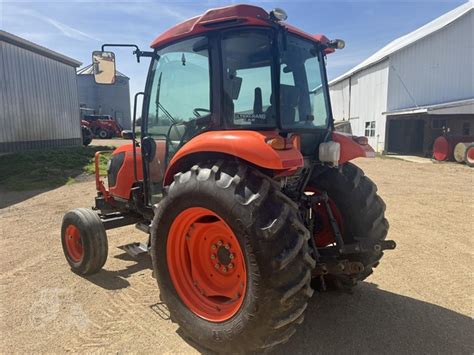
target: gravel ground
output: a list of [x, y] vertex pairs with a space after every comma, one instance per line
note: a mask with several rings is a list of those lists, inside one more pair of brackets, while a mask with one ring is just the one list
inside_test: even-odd
[[[458, 164], [417, 164], [394, 159], [357, 160], [356, 163], [378, 184], [380, 194], [387, 203], [387, 216], [391, 225], [389, 238], [397, 241], [398, 249], [386, 253], [380, 265], [371, 276], [350, 294], [331, 292], [316, 294], [310, 302], [305, 321], [291, 340], [278, 349], [276, 353], [439, 353], [470, 354], [474, 353], [473, 321], [473, 231], [474, 171]], [[51, 190], [16, 193], [3, 191], [0, 195], [4, 208], [0, 209], [0, 317], [0, 353], [65, 352], [87, 352], [188, 353], [199, 352], [199, 348], [183, 337], [178, 327], [168, 319], [166, 307], [159, 302], [159, 291], [152, 276], [148, 256], [132, 259], [117, 247], [133, 241], [144, 241], [147, 236], [131, 227], [109, 231], [109, 258], [103, 271], [85, 279], [70, 272], [62, 253], [59, 232], [62, 216], [69, 209], [92, 205], [94, 196], [94, 181], [87, 178], [81, 182]]]

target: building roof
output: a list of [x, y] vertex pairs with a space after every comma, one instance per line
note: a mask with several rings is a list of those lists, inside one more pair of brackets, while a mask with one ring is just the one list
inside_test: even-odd
[[5, 31], [0, 30], [0, 41], [3, 41], [25, 49], [49, 58], [63, 63], [74, 67], [78, 67], [82, 64], [81, 62], [69, 57], [39, 45], [29, 41]]
[[405, 35], [394, 40], [365, 60], [342, 75], [330, 81], [330, 85], [337, 83], [368, 67], [373, 65], [385, 59], [390, 55], [418, 41], [447, 26], [470, 11], [474, 8], [474, 0], [469, 0], [468, 2], [441, 16], [421, 27]]
[[413, 107], [390, 111], [384, 112], [381, 114], [386, 115], [408, 115], [421, 113], [425, 113], [433, 115], [442, 114], [444, 115], [449, 114], [453, 115], [456, 114], [474, 114], [474, 99], [464, 99], [466, 100], [453, 101], [444, 103], [428, 105], [421, 106], [417, 107]]
[[[93, 75], [93, 68], [92, 64], [89, 65], [84, 67], [77, 70], [77, 75]], [[123, 77], [129, 79], [126, 75], [116, 70], [116, 76]]]

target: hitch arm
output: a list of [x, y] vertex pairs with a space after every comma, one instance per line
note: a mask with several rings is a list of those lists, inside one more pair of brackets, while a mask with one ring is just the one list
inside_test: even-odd
[[330, 221], [331, 226], [334, 232], [336, 243], [341, 252], [344, 247], [344, 242], [339, 227], [331, 209], [328, 202], [328, 197], [327, 192], [323, 191], [320, 195], [312, 195], [311, 198], [311, 204], [322, 202], [323, 202]]

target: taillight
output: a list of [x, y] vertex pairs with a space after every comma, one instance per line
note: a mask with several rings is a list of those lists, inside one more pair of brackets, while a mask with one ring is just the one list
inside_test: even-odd
[[287, 137], [286, 138], [279, 135], [270, 138], [266, 141], [273, 149], [278, 150], [288, 150], [294, 148], [299, 148], [299, 136], [294, 135]]
[[370, 144], [368, 142], [368, 138], [364, 136], [354, 136], [352, 137], [354, 141], [361, 145], [366, 145]]

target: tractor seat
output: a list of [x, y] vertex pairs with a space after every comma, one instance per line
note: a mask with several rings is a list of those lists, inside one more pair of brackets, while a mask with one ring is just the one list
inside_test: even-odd
[[149, 164], [150, 173], [150, 177], [152, 182], [161, 184], [164, 176], [165, 163], [166, 145], [166, 140], [155, 140], [154, 141], [156, 145], [156, 152], [152, 158], [151, 162]]
[[[296, 114], [296, 109], [298, 105], [300, 93], [299, 88], [290, 85], [280, 84], [280, 108], [281, 120], [283, 124], [292, 124], [295, 122]], [[273, 93], [270, 98], [271, 106], [269, 106], [266, 112], [267, 119], [275, 114], [274, 110], [274, 106]]]

